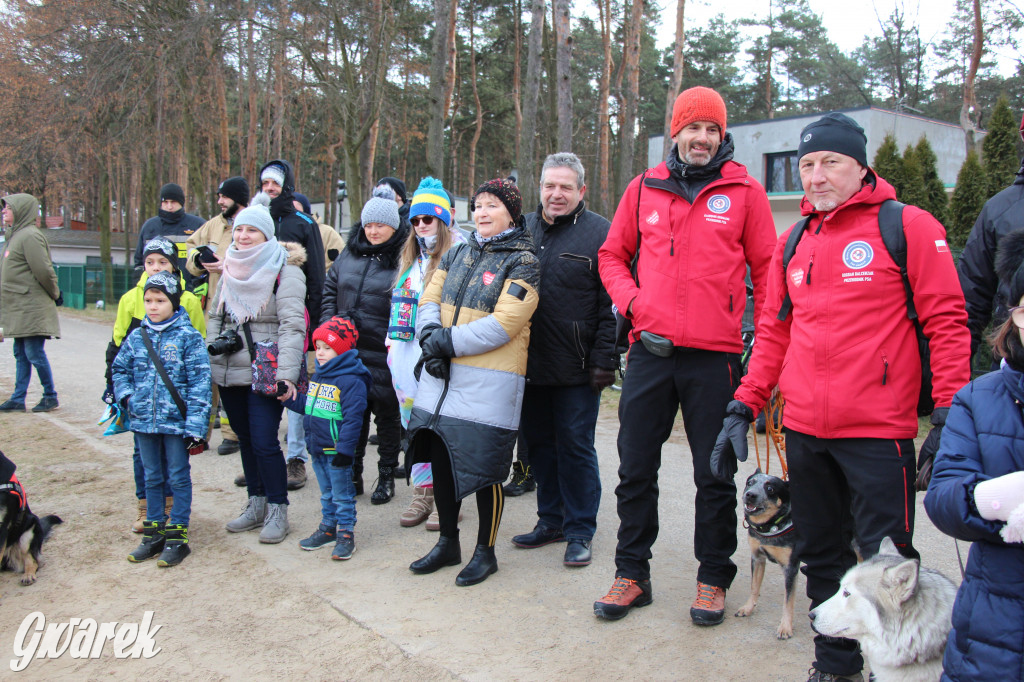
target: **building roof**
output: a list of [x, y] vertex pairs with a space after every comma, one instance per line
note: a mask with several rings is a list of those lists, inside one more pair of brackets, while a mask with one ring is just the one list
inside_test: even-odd
[[[86, 231], [59, 229], [42, 230], [50, 245], [66, 248], [76, 248], [99, 249], [101, 243], [99, 231]], [[111, 234], [111, 249], [125, 249], [125, 233], [116, 232]], [[136, 234], [128, 234], [128, 243], [132, 249], [139, 239]]]

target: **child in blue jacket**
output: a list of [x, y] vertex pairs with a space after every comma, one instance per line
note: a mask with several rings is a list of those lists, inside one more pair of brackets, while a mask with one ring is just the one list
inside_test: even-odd
[[[140, 326], [127, 336], [112, 365], [112, 375], [115, 398], [130, 417], [131, 429], [135, 434], [145, 471], [147, 514], [142, 542], [128, 557], [129, 561], [138, 562], [160, 555], [157, 566], [175, 566], [190, 554], [187, 535], [192, 497], [189, 453], [202, 451], [210, 413], [211, 381], [209, 358], [202, 335], [193, 328], [180, 301], [182, 294], [181, 280], [176, 274], [162, 272], [150, 276], [144, 287], [145, 317]], [[142, 335], [144, 329], [185, 409], [183, 414], [151, 358]], [[166, 458], [173, 503], [168, 520], [162, 494], [164, 483], [162, 458]]]
[[352, 476], [353, 455], [359, 439], [364, 414], [367, 408], [367, 396], [372, 382], [370, 373], [361, 361], [355, 348], [358, 333], [352, 321], [342, 317], [333, 317], [316, 329], [313, 335], [317, 368], [310, 380], [308, 391], [284, 403], [287, 408], [303, 414], [306, 444], [321, 492], [322, 520], [317, 530], [298, 544], [304, 550], [316, 550], [336, 540], [331, 559], [340, 561], [350, 559], [354, 550], [354, 532], [356, 520], [355, 487]]

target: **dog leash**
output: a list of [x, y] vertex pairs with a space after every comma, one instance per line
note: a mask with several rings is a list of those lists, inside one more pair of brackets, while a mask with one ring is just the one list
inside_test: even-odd
[[[765, 430], [766, 452], [764, 472], [769, 473], [771, 457], [771, 449], [773, 445], [782, 469], [782, 480], [788, 480], [788, 469], [786, 460], [783, 454], [785, 450], [785, 440], [782, 430], [781, 423], [777, 423], [775, 417], [783, 408], [785, 401], [777, 387], [773, 391], [771, 397], [764, 409], [765, 421]], [[762, 466], [757, 436], [755, 432], [754, 441], [758, 467]]]

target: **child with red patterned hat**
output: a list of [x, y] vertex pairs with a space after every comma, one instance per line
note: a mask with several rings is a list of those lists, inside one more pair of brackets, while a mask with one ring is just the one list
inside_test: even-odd
[[331, 318], [315, 330], [313, 336], [317, 368], [310, 380], [308, 391], [284, 403], [287, 408], [302, 414], [307, 447], [321, 492], [322, 519], [317, 531], [298, 543], [301, 549], [313, 551], [336, 541], [331, 559], [348, 560], [354, 551], [354, 532], [356, 520], [355, 488], [352, 476], [353, 455], [359, 438], [364, 413], [367, 407], [367, 395], [372, 382], [370, 373], [359, 358], [355, 347], [358, 334], [354, 324], [344, 317], [336, 316]]

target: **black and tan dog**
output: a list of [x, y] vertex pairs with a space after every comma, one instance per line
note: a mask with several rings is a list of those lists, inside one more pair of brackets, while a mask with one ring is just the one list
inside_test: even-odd
[[751, 557], [751, 594], [746, 603], [734, 614], [738, 617], [744, 617], [752, 614], [757, 604], [764, 575], [767, 560], [777, 564], [782, 568], [785, 585], [785, 596], [783, 614], [777, 633], [778, 639], [789, 639], [793, 633], [793, 618], [795, 595], [795, 586], [799, 565], [799, 559], [795, 550], [797, 535], [791, 518], [789, 484], [779, 478], [763, 474], [759, 468], [747, 479], [743, 495], [745, 524], [748, 528]]
[[25, 490], [15, 475], [15, 465], [0, 452], [0, 570], [12, 570], [24, 573], [19, 582], [23, 585], [32, 585], [36, 580], [36, 575], [39, 565], [41, 549], [53, 526], [62, 523], [61, 519], [54, 515], [48, 515], [41, 519], [30, 511]]

